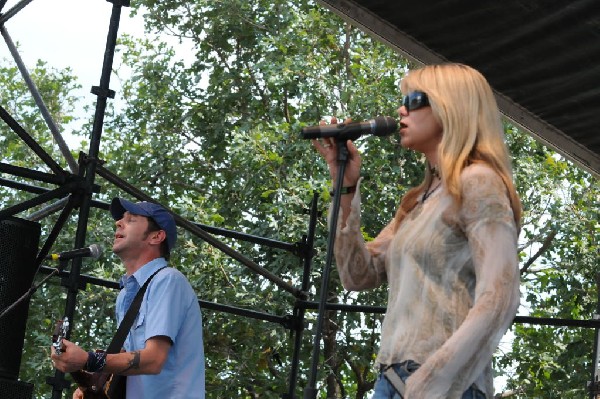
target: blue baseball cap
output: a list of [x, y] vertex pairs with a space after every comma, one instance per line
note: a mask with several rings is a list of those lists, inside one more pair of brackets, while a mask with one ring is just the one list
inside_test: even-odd
[[166, 232], [167, 245], [169, 252], [175, 245], [177, 238], [177, 231], [175, 221], [173, 217], [165, 208], [158, 204], [144, 201], [136, 203], [117, 197], [112, 200], [110, 207], [110, 211], [114, 220], [120, 220], [126, 211], [132, 214], [144, 216], [152, 218], [160, 228]]

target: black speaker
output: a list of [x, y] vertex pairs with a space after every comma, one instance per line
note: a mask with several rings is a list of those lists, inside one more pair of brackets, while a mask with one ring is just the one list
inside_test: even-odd
[[[32, 284], [35, 272], [35, 260], [37, 255], [41, 229], [38, 223], [12, 217], [0, 221], [0, 312], [10, 306], [29, 290]], [[29, 307], [29, 300], [25, 300], [0, 319], [0, 379], [4, 378], [16, 381], [18, 377], [24, 340]]]
[[0, 379], [0, 398], [5, 399], [31, 399], [33, 392], [33, 384], [25, 382], [19, 381], [13, 381], [1, 378]]

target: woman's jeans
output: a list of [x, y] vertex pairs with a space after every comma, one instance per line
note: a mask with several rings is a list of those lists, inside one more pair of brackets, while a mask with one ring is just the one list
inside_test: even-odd
[[[374, 393], [371, 399], [403, 399], [391, 384], [384, 376], [382, 368], [374, 387]], [[410, 360], [409, 361], [391, 365], [404, 383], [408, 377], [419, 368], [419, 364]], [[474, 386], [472, 386], [464, 392], [461, 399], [486, 399], [486, 395]]]

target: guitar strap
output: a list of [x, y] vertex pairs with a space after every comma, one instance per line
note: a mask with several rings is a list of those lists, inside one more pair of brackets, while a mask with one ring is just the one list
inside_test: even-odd
[[156, 274], [166, 267], [166, 266], [159, 269], [149, 277], [137, 293], [122, 321], [119, 326], [117, 331], [106, 351], [107, 354], [113, 354], [120, 353], [121, 349], [135, 319], [136, 318], [142, 302], [144, 294], [150, 282]]

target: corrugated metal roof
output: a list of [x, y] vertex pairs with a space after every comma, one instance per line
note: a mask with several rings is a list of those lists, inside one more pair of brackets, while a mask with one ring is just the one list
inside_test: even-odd
[[395, 0], [318, 0], [324, 5], [363, 30], [419, 63], [458, 62], [470, 65], [482, 72], [495, 90], [500, 108], [507, 117], [528, 131], [534, 136], [598, 177], [600, 173], [600, 8], [596, 0], [574, 0], [569, 2], [549, 0], [508, 0], [502, 1], [448, 0], [444, 1], [422, 0], [417, 1]]

